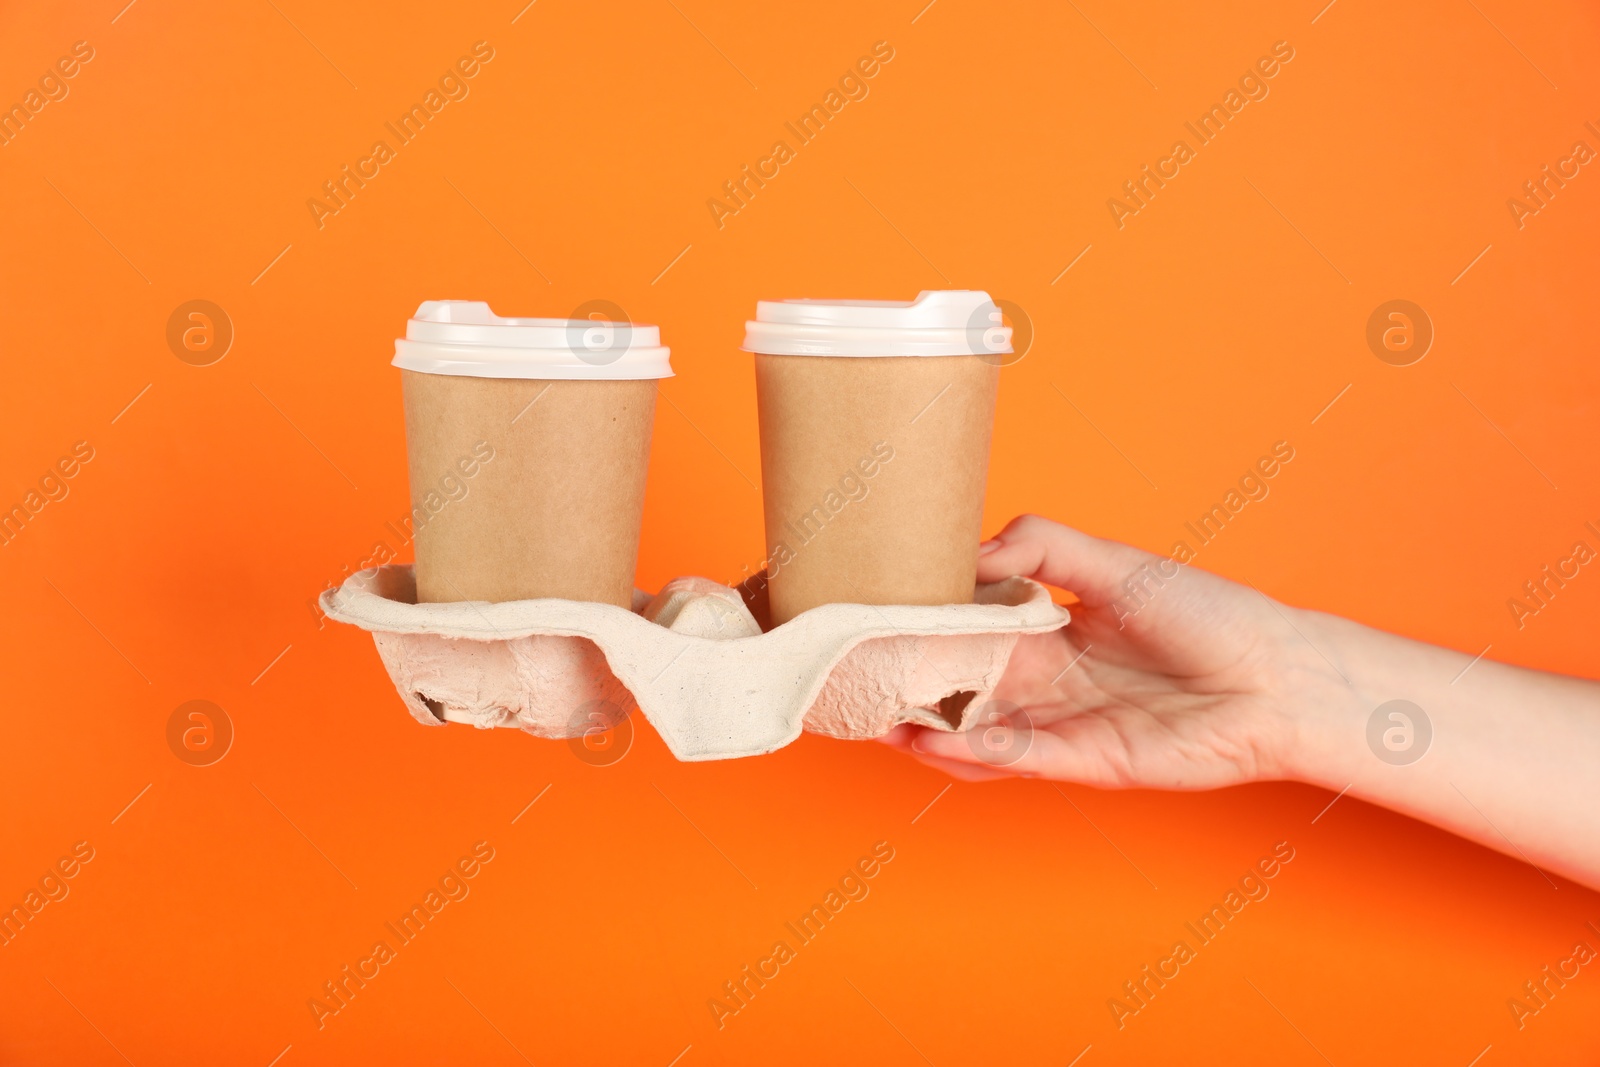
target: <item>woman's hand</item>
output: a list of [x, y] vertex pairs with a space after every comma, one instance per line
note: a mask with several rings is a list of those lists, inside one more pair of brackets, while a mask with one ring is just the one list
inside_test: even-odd
[[955, 734], [905, 724], [882, 740], [953, 776], [971, 780], [1019, 775], [1074, 781], [1102, 787], [1204, 789], [1284, 776], [1283, 760], [1296, 735], [1292, 709], [1303, 704], [1308, 690], [1327, 693], [1340, 679], [1295, 632], [1291, 610], [1244, 586], [1117, 542], [1101, 540], [1037, 516], [1022, 516], [982, 546], [978, 574], [984, 582], [1019, 574], [1071, 592], [1079, 598], [1066, 629], [1021, 637], [1002, 681], [974, 730]]
[[[1077, 594], [1070, 625], [1053, 633], [1021, 637], [1004, 676], [975, 728], [960, 734], [903, 725], [882, 740], [960, 778], [1045, 777], [1109, 788], [1204, 789], [1267, 779], [1297, 780], [1380, 804], [1600, 889], [1600, 683], [1519, 668], [1378, 631], [1338, 617], [1280, 605], [1253, 589], [1119, 543], [1101, 540], [1038, 517], [1024, 515], [983, 546], [978, 577], [991, 582], [1017, 573]], [[1408, 735], [1408, 748], [1389, 750], [1383, 731], [1402, 702], [1404, 714], [1426, 729]]]

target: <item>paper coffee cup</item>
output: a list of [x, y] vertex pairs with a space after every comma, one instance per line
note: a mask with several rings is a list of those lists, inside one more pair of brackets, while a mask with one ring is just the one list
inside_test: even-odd
[[391, 362], [402, 372], [412, 509], [409, 530], [415, 541], [418, 602], [555, 598], [601, 602], [631, 607], [657, 380], [673, 375], [657, 327], [623, 322], [499, 317], [483, 302], [431, 301], [421, 304]]
[[987, 293], [975, 291], [925, 291], [912, 302], [788, 300], [759, 302], [756, 320], [748, 322], [743, 350], [755, 353], [771, 620], [774, 626], [824, 603], [941, 604], [972, 601], [1000, 357], [1011, 350], [1009, 329]]

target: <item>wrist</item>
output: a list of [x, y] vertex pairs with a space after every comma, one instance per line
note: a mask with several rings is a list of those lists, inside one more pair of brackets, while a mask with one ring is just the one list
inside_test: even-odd
[[1293, 627], [1280, 653], [1275, 700], [1285, 723], [1278, 760], [1279, 777], [1336, 790], [1347, 788], [1360, 768], [1366, 715], [1374, 705], [1360, 666], [1359, 648], [1366, 628], [1336, 616], [1284, 606], [1282, 610]]

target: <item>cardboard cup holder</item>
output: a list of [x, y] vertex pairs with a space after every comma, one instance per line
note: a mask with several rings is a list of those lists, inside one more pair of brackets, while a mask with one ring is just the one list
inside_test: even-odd
[[636, 705], [678, 760], [695, 761], [763, 755], [789, 744], [804, 730], [841, 739], [877, 738], [904, 721], [953, 732], [970, 728], [998, 682], [1020, 635], [1060, 629], [1069, 619], [1041, 584], [1019, 577], [977, 586], [973, 603], [941, 606], [826, 604], [766, 631], [759, 620], [764, 598], [701, 578], [675, 578], [653, 597], [636, 591], [633, 611], [613, 605], [556, 599], [418, 604], [411, 565], [387, 565], [358, 572], [320, 598], [327, 616], [371, 632], [383, 664], [408, 710], [423, 724], [467, 723], [480, 728], [514, 727], [544, 738], [574, 738], [615, 725]]

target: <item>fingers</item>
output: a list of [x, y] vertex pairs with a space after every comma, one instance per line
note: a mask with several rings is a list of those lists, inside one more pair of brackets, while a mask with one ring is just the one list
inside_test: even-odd
[[922, 743], [922, 736], [965, 737], [967, 734], [950, 734], [909, 723], [902, 724], [877, 739], [893, 749], [898, 749], [918, 761], [963, 782], [991, 782], [1002, 777], [1014, 777], [1007, 768], [995, 768], [980, 760], [964, 760], [928, 750]]
[[[936, 761], [962, 766], [971, 771], [984, 772], [986, 777], [1012, 777], [1027, 771], [1020, 764], [1031, 747], [1032, 735], [1004, 730], [994, 730], [980, 726], [968, 731], [950, 733], [923, 728], [910, 742], [908, 750], [924, 762]], [[1021, 744], [1009, 745], [1007, 739], [1019, 739]]]
[[1124, 788], [1135, 784], [1105, 759], [1104, 755], [1078, 737], [1070, 738], [1025, 726], [988, 731], [982, 726], [966, 732], [951, 733], [921, 728], [915, 737], [897, 743], [922, 762], [948, 770], [948, 765], [965, 766], [968, 780], [985, 780], [1004, 777], [1026, 777], [1079, 783], [1105, 788]]
[[1007, 770], [999, 770], [980, 764], [967, 763], [957, 760], [946, 759], [921, 752], [913, 751], [912, 756], [925, 765], [942, 772], [957, 780], [970, 782], [991, 781], [1016, 777]]
[[877, 740], [907, 753], [920, 762], [961, 781], [987, 781], [1013, 777], [1007, 769], [991, 767], [982, 763], [949, 758], [926, 751], [919, 746], [918, 739], [921, 734], [938, 734], [938, 732], [910, 724], [902, 724]]
[[1039, 516], [1026, 515], [1015, 518], [992, 540], [979, 547], [978, 579], [989, 583], [1017, 574], [1072, 592], [1090, 608], [1113, 602], [1122, 593], [1122, 586], [1129, 576], [1154, 556], [1119, 542], [1099, 539]]
[[888, 733], [876, 739], [882, 743], [906, 752], [912, 751], [911, 745], [916, 736], [923, 728], [910, 723], [901, 723], [892, 728]]

